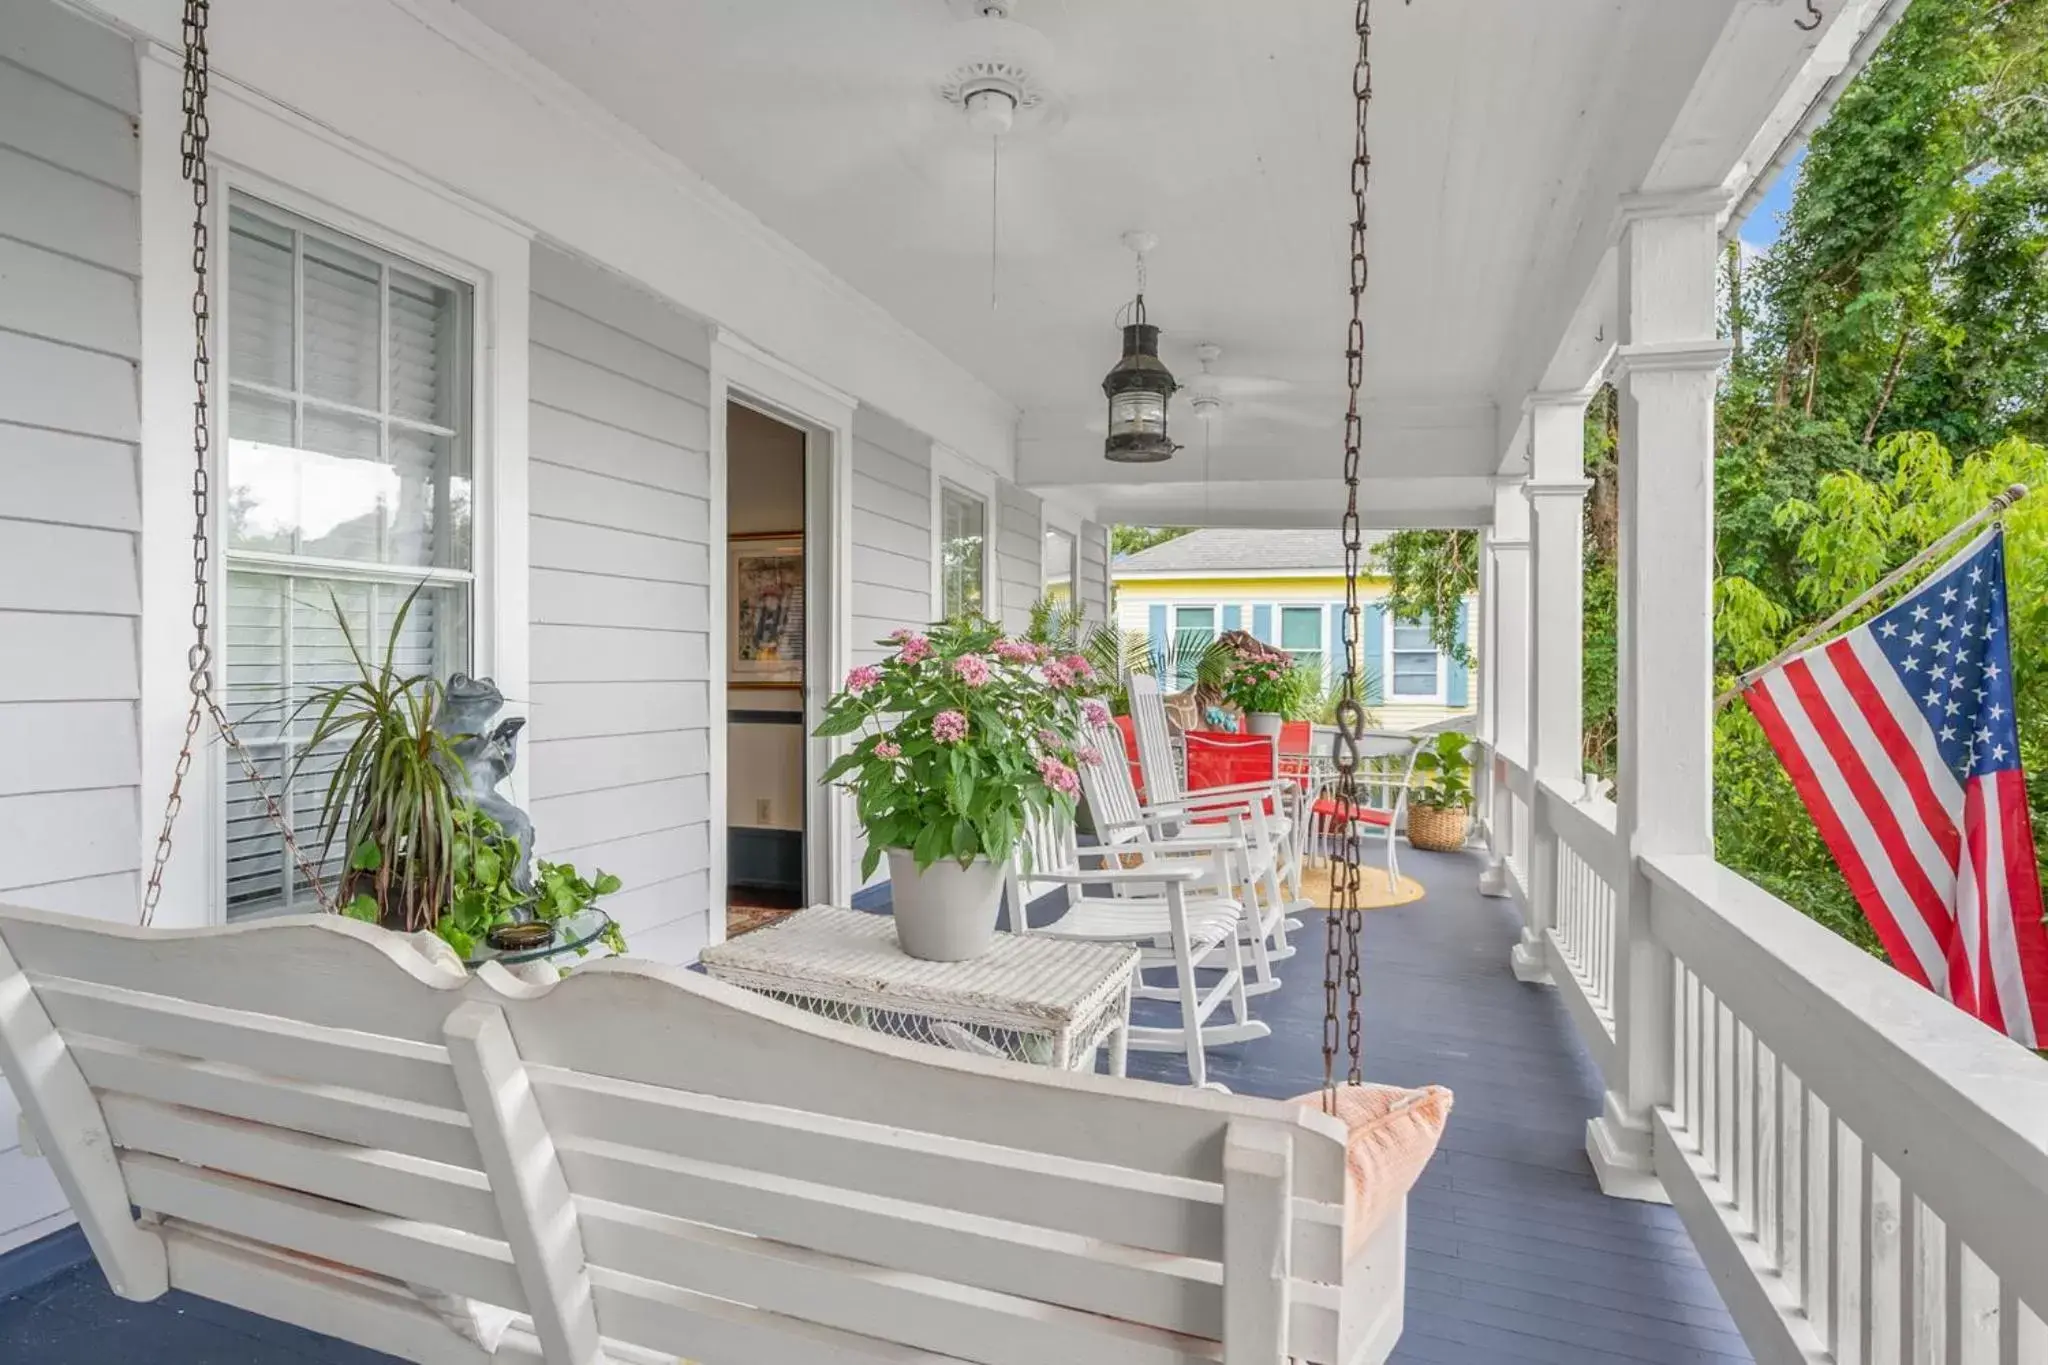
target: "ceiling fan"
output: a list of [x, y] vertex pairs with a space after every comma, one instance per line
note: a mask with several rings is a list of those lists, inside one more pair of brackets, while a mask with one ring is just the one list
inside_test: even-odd
[[1214, 343], [1203, 343], [1195, 349], [1201, 370], [1182, 387], [1175, 400], [1184, 402], [1194, 418], [1210, 426], [1217, 426], [1228, 416], [1308, 428], [1327, 426], [1327, 419], [1281, 403], [1258, 401], [1263, 398], [1275, 398], [1295, 391], [1300, 385], [1276, 378], [1215, 373], [1213, 366], [1222, 357], [1222, 348]]

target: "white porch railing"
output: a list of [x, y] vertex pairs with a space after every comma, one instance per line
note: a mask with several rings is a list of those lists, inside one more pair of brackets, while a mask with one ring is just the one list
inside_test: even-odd
[[[1708, 857], [1644, 859], [1649, 933], [1673, 965], [1669, 1100], [1653, 1114], [1653, 1164], [1757, 1359], [1854, 1365], [2038, 1365], [2048, 1353], [2048, 1066]], [[1535, 818], [1532, 839], [1556, 841], [1552, 852], [1520, 844], [1528, 866], [1556, 868], [1553, 896], [1532, 900], [1514, 880], [1525, 913], [1541, 914], [1546, 959], [1578, 1033], [1612, 1084], [1620, 1040], [1631, 1026], [1614, 991], [1613, 963], [1631, 949], [1614, 890], [1630, 872], [1610, 803], [1562, 793], [1496, 756], [1492, 771]]]

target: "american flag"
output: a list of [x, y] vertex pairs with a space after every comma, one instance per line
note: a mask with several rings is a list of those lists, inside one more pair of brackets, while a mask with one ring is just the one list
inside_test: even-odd
[[2048, 936], [2018, 743], [2006, 612], [2003, 529], [1994, 525], [1901, 602], [1864, 624], [1765, 673], [1743, 692], [1896, 968], [2027, 1047], [2048, 1047]]

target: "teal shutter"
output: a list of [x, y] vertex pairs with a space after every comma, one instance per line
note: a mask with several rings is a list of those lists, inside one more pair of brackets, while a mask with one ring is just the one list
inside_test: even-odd
[[[1163, 604], [1152, 604], [1149, 609], [1149, 639], [1156, 673], [1163, 673], [1163, 666], [1168, 650], [1168, 631], [1167, 620], [1168, 608]], [[1167, 681], [1162, 678], [1162, 687]]]
[[1224, 605], [1222, 609], [1222, 628], [1224, 632], [1239, 630], [1242, 622], [1241, 607], [1237, 605]]
[[1365, 700], [1369, 704], [1381, 704], [1387, 694], [1386, 661], [1383, 650], [1385, 607], [1380, 601], [1365, 604], [1363, 609], [1361, 662], [1366, 678]]
[[1266, 605], [1255, 605], [1252, 610], [1252, 633], [1258, 640], [1268, 643], [1275, 643], [1272, 608]]
[[[1470, 704], [1469, 670], [1466, 664], [1453, 657], [1447, 660], [1446, 697], [1448, 706], [1461, 708]], [[1456, 640], [1460, 646], [1468, 645], [1471, 603], [1465, 602], [1460, 605], [1457, 627]]]

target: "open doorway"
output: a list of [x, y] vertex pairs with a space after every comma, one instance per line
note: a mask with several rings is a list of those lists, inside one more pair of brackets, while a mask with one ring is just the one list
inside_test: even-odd
[[805, 431], [739, 402], [730, 402], [726, 422], [729, 625], [731, 632], [727, 695], [727, 937], [770, 924], [805, 903], [808, 807], [806, 702], [811, 633], [807, 609], [813, 583]]

